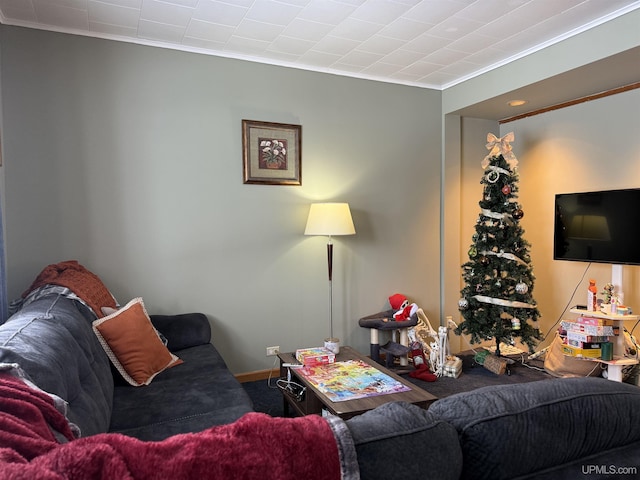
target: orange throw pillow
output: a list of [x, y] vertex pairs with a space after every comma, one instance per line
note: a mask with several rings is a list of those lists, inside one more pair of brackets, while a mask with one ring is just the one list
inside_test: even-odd
[[182, 363], [181, 359], [171, 353], [162, 342], [154, 328], [144, 306], [142, 298], [135, 298], [121, 309], [92, 323], [93, 329], [104, 350], [116, 368], [127, 382], [134, 386], [149, 385], [156, 375], [169, 368]]

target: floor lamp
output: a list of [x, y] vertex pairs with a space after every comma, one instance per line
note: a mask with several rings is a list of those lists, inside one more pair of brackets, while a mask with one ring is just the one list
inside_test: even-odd
[[329, 290], [329, 302], [330, 336], [325, 341], [325, 347], [331, 349], [335, 354], [339, 353], [339, 340], [333, 335], [332, 279], [333, 245], [331, 240], [332, 236], [343, 235], [351, 235], [356, 234], [348, 203], [315, 203], [311, 205], [304, 234], [307, 235], [320, 235], [329, 237], [327, 247]]

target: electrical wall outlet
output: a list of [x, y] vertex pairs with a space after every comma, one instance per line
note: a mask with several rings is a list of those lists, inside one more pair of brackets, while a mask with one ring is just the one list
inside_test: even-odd
[[280, 347], [278, 346], [269, 346], [271, 347], [266, 347], [266, 356], [274, 356], [280, 353]]

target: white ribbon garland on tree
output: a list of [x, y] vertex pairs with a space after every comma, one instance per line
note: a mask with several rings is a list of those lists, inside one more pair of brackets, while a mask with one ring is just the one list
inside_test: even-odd
[[515, 261], [524, 265], [527, 265], [527, 263], [515, 255], [511, 253], [505, 252], [501, 250], [500, 252], [486, 251], [479, 252], [483, 255], [492, 255], [496, 256], [500, 258], [505, 258], [510, 260]]
[[486, 296], [480, 295], [476, 295], [471, 297], [482, 303], [485, 303], [497, 305], [509, 307], [520, 308], [526, 308], [531, 309], [536, 308], [536, 305], [531, 304], [523, 302], [507, 300], [503, 299]]
[[483, 215], [494, 219], [498, 219], [501, 220], [511, 216], [512, 219], [512, 215], [507, 213], [500, 213], [485, 209], [481, 209], [482, 216]]

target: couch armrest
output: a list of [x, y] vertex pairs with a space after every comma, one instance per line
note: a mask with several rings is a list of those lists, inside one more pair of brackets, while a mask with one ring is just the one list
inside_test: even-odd
[[439, 419], [427, 411], [405, 402], [390, 402], [345, 421], [355, 445], [362, 480], [385, 480], [393, 478], [403, 478], [407, 479], [430, 478], [442, 480], [457, 480], [461, 475], [463, 458], [457, 432], [453, 426]]
[[[636, 418], [640, 409], [640, 390], [636, 386], [593, 377], [558, 378], [518, 384], [489, 386], [439, 399], [430, 406], [428, 411], [438, 418], [451, 424], [457, 429], [464, 457], [462, 479], [514, 479], [527, 475], [531, 478], [579, 478], [583, 476], [578, 465], [605, 465], [615, 464], [613, 454], [608, 459], [604, 452], [615, 452], [627, 445], [640, 442], [640, 432]], [[571, 477], [542, 476], [572, 461], [575, 468]], [[623, 464], [637, 467], [637, 457]]]
[[167, 346], [170, 351], [174, 351], [205, 344], [210, 343], [211, 339], [211, 328], [208, 318], [203, 313], [186, 313], [188, 314], [170, 315], [149, 315], [154, 326], [168, 341]]

